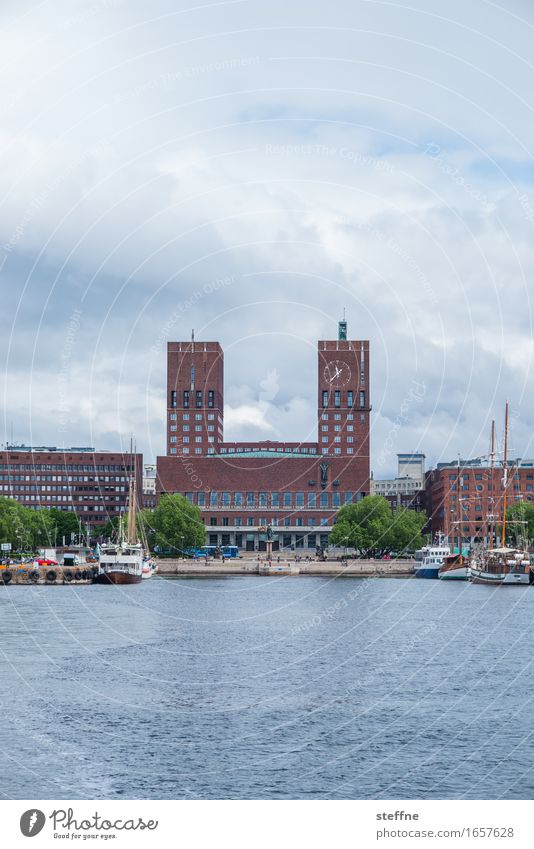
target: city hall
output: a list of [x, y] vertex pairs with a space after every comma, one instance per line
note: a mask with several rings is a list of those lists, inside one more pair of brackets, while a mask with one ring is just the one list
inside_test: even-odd
[[157, 457], [157, 494], [176, 493], [183, 495], [199, 508], [205, 525], [207, 545], [233, 545], [250, 552], [266, 550], [266, 528], [271, 525], [274, 551], [309, 549], [326, 546], [336, 513], [342, 505], [358, 501], [370, 493], [370, 360], [369, 341], [347, 340], [347, 322], [341, 321], [338, 326], [338, 339], [317, 342], [317, 442], [279, 442], [264, 440], [257, 442], [224, 442], [224, 353], [219, 343], [205, 341], [169, 342], [167, 348], [167, 424], [166, 455]]

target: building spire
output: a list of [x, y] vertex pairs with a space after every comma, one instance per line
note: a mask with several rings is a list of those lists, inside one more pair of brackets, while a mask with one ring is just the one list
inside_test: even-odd
[[347, 329], [346, 312], [344, 307], [343, 312], [343, 320], [338, 322], [338, 340], [347, 340]]

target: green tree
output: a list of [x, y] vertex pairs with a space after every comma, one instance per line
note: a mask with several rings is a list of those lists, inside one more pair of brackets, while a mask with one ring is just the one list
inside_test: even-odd
[[21, 505], [14, 499], [0, 497], [0, 541], [11, 543], [13, 551], [32, 551], [39, 547], [53, 545], [53, 524], [48, 510], [34, 511]]
[[425, 516], [409, 509], [402, 509], [392, 512], [388, 500], [380, 496], [369, 496], [356, 503], [343, 506], [337, 514], [336, 522], [330, 536], [330, 544], [356, 548], [363, 556], [381, 556], [392, 551], [401, 551], [407, 548], [419, 548], [422, 544], [421, 530], [425, 522]]
[[191, 547], [199, 547], [205, 545], [205, 529], [200, 510], [184, 497], [178, 494], [161, 496], [158, 506], [153, 511], [145, 510], [140, 513], [143, 527], [152, 546], [161, 549], [181, 550]]
[[[506, 539], [509, 544], [518, 545], [534, 540], [534, 504], [518, 502], [507, 508], [506, 513], [507, 524], [506, 531]], [[501, 534], [501, 528], [499, 528], [497, 533]]]
[[53, 525], [55, 541], [57, 545], [63, 545], [63, 537], [67, 545], [71, 544], [71, 534], [79, 535], [84, 533], [84, 529], [79, 518], [76, 513], [68, 511], [62, 511], [52, 507], [49, 512], [49, 516]]

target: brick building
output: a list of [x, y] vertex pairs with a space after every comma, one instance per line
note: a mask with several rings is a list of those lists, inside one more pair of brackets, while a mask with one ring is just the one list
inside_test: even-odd
[[56, 508], [60, 510], [75, 512], [84, 524], [102, 524], [125, 511], [128, 497], [128, 480], [133, 463], [135, 467], [138, 493], [142, 491], [142, 455], [100, 452], [92, 448], [77, 448], [67, 449], [48, 447], [9, 446], [6, 450], [0, 451], [0, 495], [13, 498], [32, 510]]
[[318, 342], [317, 358], [318, 378], [318, 442], [224, 442], [224, 354], [218, 342], [172, 342], [168, 344], [167, 383], [167, 456], [157, 458], [157, 493], [181, 493], [200, 508], [206, 529], [208, 544], [221, 545], [231, 544], [250, 551], [266, 549], [266, 534], [260, 529], [270, 524], [273, 529], [273, 550], [309, 548], [327, 545], [335, 514], [342, 505], [362, 498], [369, 493], [369, 420], [370, 416], [369, 341], [347, 341], [345, 321], [339, 323], [339, 339]]
[[[504, 487], [502, 467], [496, 467], [492, 473], [487, 461], [478, 459], [469, 461], [460, 460], [460, 470], [457, 462], [438, 464], [436, 469], [427, 473], [426, 480], [427, 507], [432, 533], [442, 532], [447, 535], [458, 534], [458, 526], [464, 543], [487, 542], [491, 516], [498, 525], [502, 515]], [[508, 467], [507, 500], [508, 505], [534, 502], [534, 460], [519, 460], [510, 462]]]

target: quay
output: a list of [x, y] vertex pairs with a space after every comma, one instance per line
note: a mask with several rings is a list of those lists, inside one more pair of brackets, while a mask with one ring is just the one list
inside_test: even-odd
[[297, 560], [284, 558], [279, 561], [275, 558], [272, 561], [240, 558], [223, 562], [219, 560], [199, 561], [188, 559], [169, 559], [157, 560], [157, 575], [165, 577], [204, 577], [245, 575], [278, 576], [363, 577], [414, 577], [414, 561], [409, 559], [381, 560], [350, 559], [346, 561]]

